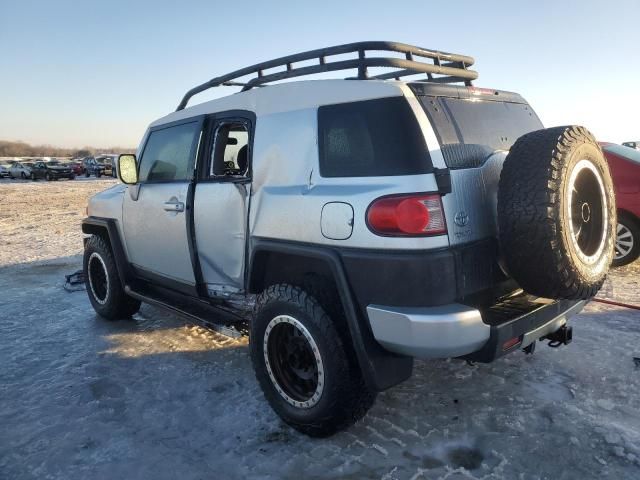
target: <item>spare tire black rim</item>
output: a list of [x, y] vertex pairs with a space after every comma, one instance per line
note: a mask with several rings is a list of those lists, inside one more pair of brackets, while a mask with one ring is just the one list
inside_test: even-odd
[[321, 397], [324, 386], [324, 369], [322, 359], [317, 345], [307, 328], [295, 318], [287, 315], [281, 315], [272, 319], [266, 327], [263, 346], [265, 362], [268, 374], [277, 391], [284, 400], [291, 405], [300, 408], [310, 408], [317, 404]]
[[88, 275], [89, 283], [93, 297], [99, 304], [104, 305], [107, 301], [109, 289], [109, 278], [108, 278], [106, 266], [102, 258], [98, 253], [94, 252], [91, 255], [88, 262]]
[[602, 177], [596, 166], [589, 160], [583, 159], [576, 164], [569, 179], [567, 203], [571, 241], [577, 254], [582, 261], [587, 264], [594, 264], [600, 259], [605, 247], [608, 221], [607, 201]]
[[627, 256], [633, 250], [635, 241], [633, 235], [631, 231], [627, 226], [622, 223], [618, 223], [617, 228], [617, 232], [615, 248], [615, 259], [619, 260]]

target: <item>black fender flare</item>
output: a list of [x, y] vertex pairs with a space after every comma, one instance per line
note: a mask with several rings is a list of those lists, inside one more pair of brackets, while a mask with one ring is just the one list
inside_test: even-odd
[[275, 254], [282, 254], [295, 257], [303, 261], [307, 259], [323, 262], [328, 269], [337, 288], [348, 325], [349, 331], [358, 362], [366, 382], [369, 387], [377, 391], [385, 390], [409, 378], [412, 374], [413, 358], [395, 354], [384, 349], [375, 339], [367, 318], [361, 312], [354, 300], [354, 296], [344, 269], [340, 255], [333, 249], [329, 248], [276, 240], [252, 238], [250, 242], [250, 253], [246, 279], [247, 291], [251, 293], [258, 293], [267, 287], [260, 279], [261, 274], [259, 258], [264, 255]]
[[91, 235], [101, 235], [106, 238], [110, 245], [113, 253], [122, 287], [124, 290], [128, 282], [133, 276], [119, 232], [116, 219], [96, 217], [91, 216], [82, 220], [81, 228], [83, 233]]

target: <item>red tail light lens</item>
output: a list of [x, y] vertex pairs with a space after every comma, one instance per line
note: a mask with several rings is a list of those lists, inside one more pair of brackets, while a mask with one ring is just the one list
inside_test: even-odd
[[424, 236], [445, 234], [447, 230], [440, 195], [436, 194], [407, 195], [383, 197], [372, 202], [367, 211], [367, 224], [373, 232], [380, 235], [403, 236]]

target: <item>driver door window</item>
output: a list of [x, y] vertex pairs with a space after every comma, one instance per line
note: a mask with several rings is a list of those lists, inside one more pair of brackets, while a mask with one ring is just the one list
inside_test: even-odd
[[139, 175], [140, 182], [156, 182], [185, 181], [189, 179], [193, 171], [196, 146], [195, 142], [199, 137], [200, 122], [191, 122], [158, 130], [152, 131], [146, 145], [141, 159]]

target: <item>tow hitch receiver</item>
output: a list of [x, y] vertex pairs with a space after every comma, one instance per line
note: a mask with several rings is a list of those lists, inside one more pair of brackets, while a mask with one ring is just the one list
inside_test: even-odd
[[562, 345], [568, 345], [572, 340], [572, 327], [568, 327], [564, 324], [561, 328], [543, 338], [549, 340], [548, 347], [556, 348]]

